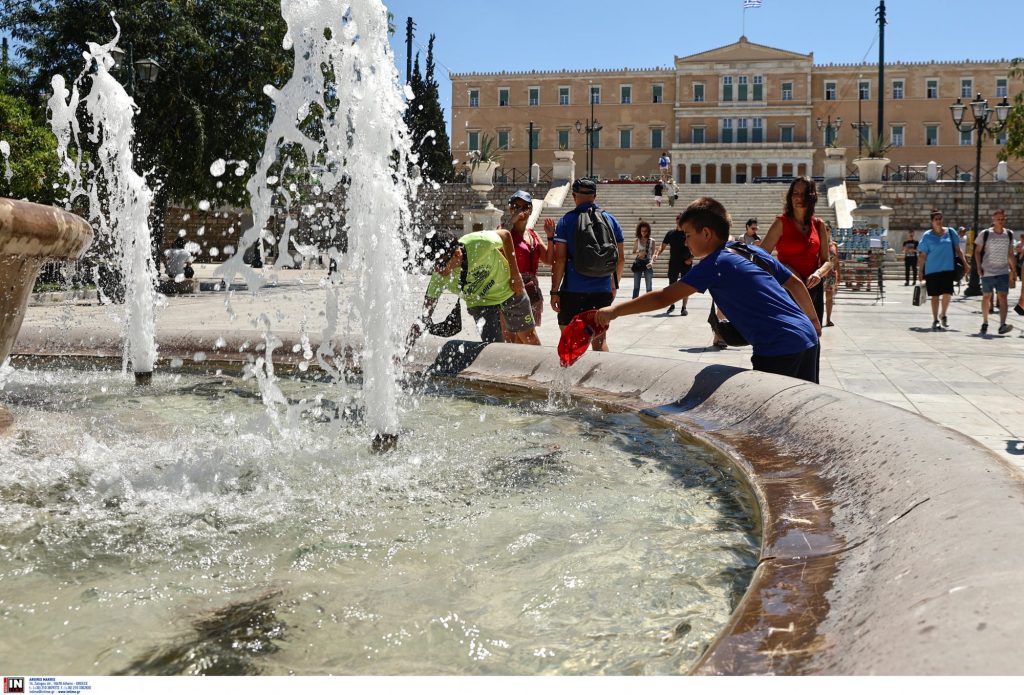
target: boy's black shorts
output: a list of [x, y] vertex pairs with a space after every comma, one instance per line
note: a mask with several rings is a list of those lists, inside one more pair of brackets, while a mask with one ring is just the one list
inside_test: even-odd
[[567, 326], [577, 314], [592, 309], [599, 309], [611, 305], [614, 296], [610, 292], [592, 293], [563, 292], [559, 292], [560, 304], [560, 310], [558, 314], [558, 322], [560, 326]]

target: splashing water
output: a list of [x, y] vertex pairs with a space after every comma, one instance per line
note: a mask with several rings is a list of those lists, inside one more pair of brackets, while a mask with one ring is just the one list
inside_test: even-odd
[[10, 182], [13, 176], [13, 172], [10, 166], [10, 158], [11, 152], [9, 143], [4, 140], [0, 140], [0, 155], [4, 157], [5, 171], [4, 175], [7, 181]]
[[[84, 55], [85, 67], [69, 91], [62, 76], [52, 78], [53, 95], [48, 102], [50, 125], [57, 139], [62, 172], [67, 178], [67, 209], [81, 196], [88, 200], [90, 221], [97, 232], [95, 247], [118, 269], [125, 283], [126, 299], [121, 333], [125, 339], [124, 370], [130, 364], [134, 373], [151, 373], [156, 359], [155, 328], [155, 270], [150, 242], [149, 211], [154, 197], [144, 177], [134, 171], [133, 151], [135, 102], [110, 73], [115, 61], [111, 54], [120, 36], [120, 29], [115, 20], [116, 36], [111, 42], [101, 45], [90, 42]], [[90, 168], [88, 183], [82, 180], [81, 129], [76, 113], [83, 105], [93, 126], [87, 136], [97, 147], [96, 165]], [[85, 97], [80, 93], [87, 77], [91, 83]]]
[[[321, 251], [329, 255], [360, 289], [348, 312], [364, 337], [359, 358], [363, 374], [362, 394], [368, 428], [379, 435], [397, 432], [403, 333], [410, 323], [409, 288], [403, 269], [408, 241], [401, 236], [412, 226], [409, 204], [418, 183], [405, 175], [411, 159], [409, 137], [402, 118], [405, 103], [387, 37], [387, 12], [380, 0], [355, 0], [347, 4], [333, 0], [282, 0], [282, 15], [288, 27], [283, 46], [295, 53], [293, 76], [280, 89], [268, 85], [263, 90], [274, 103], [274, 114], [262, 156], [247, 184], [254, 224], [244, 234], [235, 254], [216, 271], [229, 285], [240, 274], [251, 287], [261, 287], [263, 279], [245, 264], [244, 253], [255, 245], [261, 255], [263, 242], [278, 243], [278, 259], [290, 259], [290, 234], [299, 223], [288, 215], [279, 239], [268, 229], [277, 201], [288, 211], [296, 197], [295, 186], [288, 183], [288, 172], [303, 168], [317, 172], [319, 190], [329, 192], [344, 188], [344, 227], [333, 230]], [[345, 355], [335, 355], [332, 343], [341, 307], [335, 289], [342, 274], [332, 274], [327, 290], [326, 323], [316, 361], [341, 384]], [[276, 389], [271, 366], [265, 358], [257, 371], [261, 389]], [[278, 394], [264, 395], [269, 403], [282, 401]], [[316, 252], [310, 248], [295, 246], [306, 256]], [[215, 162], [212, 171], [219, 172], [222, 164]]]

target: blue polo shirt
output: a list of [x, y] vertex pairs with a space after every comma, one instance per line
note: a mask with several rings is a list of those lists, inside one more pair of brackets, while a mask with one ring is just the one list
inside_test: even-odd
[[960, 240], [955, 230], [947, 226], [946, 233], [940, 236], [929, 230], [925, 232], [918, 246], [918, 251], [927, 254], [924, 271], [925, 275], [941, 272], [954, 270], [954, 246], [959, 247]]
[[811, 321], [782, 286], [793, 274], [775, 258], [758, 247], [750, 247], [752, 251], [769, 260], [773, 271], [771, 275], [753, 262], [735, 254], [724, 252], [721, 247], [709, 255], [685, 275], [681, 280], [701, 292], [710, 291], [714, 301], [752, 346], [755, 355], [769, 357], [795, 354], [812, 347], [819, 342]]
[[560, 290], [569, 292], [590, 293], [611, 293], [613, 286], [613, 278], [595, 278], [581, 275], [575, 271], [572, 260], [579, 214], [591, 208], [596, 208], [607, 220], [618, 244], [624, 244], [624, 235], [621, 227], [615, 218], [609, 213], [602, 210], [595, 203], [584, 203], [564, 215], [557, 224], [555, 234], [555, 243], [562, 243], [567, 245], [567, 259], [565, 272]]

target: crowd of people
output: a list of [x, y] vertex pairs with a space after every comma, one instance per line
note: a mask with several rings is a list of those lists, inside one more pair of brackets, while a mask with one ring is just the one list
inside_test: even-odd
[[[535, 328], [543, 316], [544, 298], [537, 272], [540, 264], [551, 265], [549, 303], [563, 332], [581, 314], [595, 310], [594, 324], [602, 329], [619, 317], [666, 308], [669, 316], [679, 303], [681, 316], [686, 316], [689, 295], [708, 292], [713, 301], [709, 318], [715, 347], [751, 344], [753, 369], [818, 382], [820, 358], [819, 341], [823, 327], [834, 326], [832, 318], [836, 288], [842, 282], [838, 247], [829, 224], [815, 214], [818, 196], [814, 181], [800, 176], [789, 185], [782, 210], [762, 237], [757, 218], [748, 218], [742, 235], [732, 241], [731, 216], [719, 202], [707, 197], [697, 199], [676, 216], [676, 226], [657, 244], [650, 223], [642, 220], [636, 225], [631, 253], [632, 299], [613, 305], [625, 269], [626, 239], [619, 221], [597, 203], [598, 182], [584, 177], [572, 182], [573, 208], [558, 220], [545, 219], [543, 238], [527, 225], [534, 207], [531, 195], [518, 190], [508, 201], [508, 229], [478, 232], [458, 238], [450, 232], [432, 232], [425, 241], [426, 265], [433, 275], [425, 296], [424, 325], [428, 325], [435, 302], [445, 288], [465, 298], [467, 310], [479, 321], [481, 340], [540, 344]], [[947, 310], [960, 270], [968, 265], [958, 232], [944, 225], [942, 212], [932, 211], [929, 228], [918, 241], [911, 231], [900, 248], [905, 260], [905, 286], [922, 282], [931, 303], [933, 331], [948, 328]], [[1024, 252], [1024, 239], [1015, 241], [1003, 210], [994, 212], [992, 227], [978, 235], [973, 252], [984, 293], [982, 334], [987, 333], [989, 311], [998, 307], [1000, 335], [1009, 331], [1007, 292], [1014, 287]], [[668, 250], [668, 287], [653, 290], [654, 264]], [[608, 332], [595, 329], [590, 347], [598, 351], [608, 351]], [[1024, 316], [1024, 287], [1014, 311]]]

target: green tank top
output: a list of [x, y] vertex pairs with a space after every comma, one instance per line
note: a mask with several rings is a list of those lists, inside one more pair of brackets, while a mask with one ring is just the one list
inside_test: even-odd
[[463, 245], [468, 263], [467, 279], [464, 287], [459, 288], [460, 273], [457, 267], [446, 277], [437, 273], [433, 274], [427, 288], [426, 296], [435, 300], [446, 290], [462, 296], [465, 301], [467, 309], [501, 304], [513, 296], [510, 281], [510, 271], [508, 263], [501, 252], [503, 244], [500, 236], [494, 231], [481, 231], [464, 235], [459, 241]]

